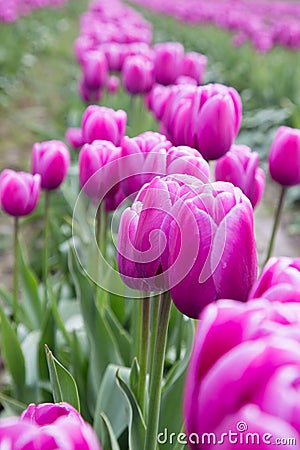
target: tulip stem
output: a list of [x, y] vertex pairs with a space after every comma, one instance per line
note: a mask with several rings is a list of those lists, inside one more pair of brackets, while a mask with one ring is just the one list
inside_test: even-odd
[[270, 240], [266, 258], [264, 265], [266, 263], [271, 256], [273, 249], [275, 241], [275, 239], [279, 224], [283, 207], [286, 191], [287, 189], [284, 187], [282, 187], [277, 207], [274, 219], [274, 221], [272, 233]]
[[177, 333], [176, 352], [176, 361], [180, 360], [181, 355], [182, 341], [183, 327], [183, 323], [184, 317], [183, 319], [183, 314], [177, 312]]
[[44, 268], [43, 266], [44, 272], [43, 276], [44, 280], [44, 289], [45, 305], [49, 304], [48, 303], [48, 286], [49, 256], [49, 219], [50, 197], [50, 191], [46, 190], [45, 191], [45, 197], [44, 220]]
[[160, 296], [159, 295], [155, 295], [151, 300], [151, 327], [150, 342], [149, 357], [148, 361], [149, 365], [149, 371], [151, 374], [152, 367], [152, 363], [154, 356], [155, 345], [156, 337], [156, 333], [158, 318], [160, 300]]
[[157, 323], [155, 347], [153, 357], [150, 379], [150, 387], [148, 411], [148, 419], [145, 443], [144, 450], [155, 450], [157, 446], [157, 437], [159, 421], [161, 398], [162, 383], [166, 349], [167, 337], [171, 306], [171, 300], [170, 293], [168, 292], [162, 294], [160, 299], [159, 306], [158, 322]]
[[18, 249], [19, 245], [19, 218], [15, 216], [14, 221], [14, 260], [13, 283], [13, 320], [16, 324], [17, 323], [18, 315], [18, 298], [19, 276], [19, 253]]
[[140, 373], [138, 387], [138, 397], [141, 410], [144, 415], [145, 411], [145, 398], [146, 390], [147, 370], [148, 356], [149, 342], [150, 320], [150, 297], [146, 296], [139, 301], [142, 302], [142, 313], [140, 318], [140, 322], [141, 328], [140, 333], [141, 341], [140, 339], [139, 357], [138, 359], [140, 367]]

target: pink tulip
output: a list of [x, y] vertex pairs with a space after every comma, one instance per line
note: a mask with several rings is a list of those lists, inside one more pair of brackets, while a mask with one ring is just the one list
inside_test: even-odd
[[113, 76], [110, 76], [107, 82], [107, 89], [110, 94], [114, 94], [118, 91], [120, 83], [119, 79], [117, 76], [111, 75]]
[[29, 215], [35, 208], [39, 200], [41, 184], [41, 178], [39, 174], [33, 175], [23, 172], [16, 172], [9, 169], [4, 169], [0, 176], [0, 203], [3, 210], [8, 214], [17, 217]]
[[184, 53], [184, 49], [181, 43], [177, 42], [165, 42], [154, 45], [154, 73], [156, 81], [161, 84], [166, 85], [174, 83], [177, 77], [181, 74], [182, 70], [182, 66]]
[[164, 276], [159, 274], [160, 261], [161, 253], [164, 247], [163, 238], [159, 238], [162, 224], [176, 197], [180, 186], [175, 179], [162, 179], [155, 177], [148, 183], [143, 186], [131, 207], [126, 209], [122, 214], [119, 228], [117, 250], [117, 259], [119, 271], [122, 279], [129, 287], [145, 291], [158, 290], [164, 286]]
[[207, 58], [206, 56], [196, 52], [189, 52], [184, 54], [183, 63], [182, 75], [190, 77], [194, 79], [198, 85], [202, 84], [204, 75], [206, 69], [207, 63]]
[[54, 450], [58, 449], [65, 450], [101, 450], [98, 440], [94, 431], [90, 425], [85, 422], [77, 411], [72, 406], [65, 403], [49, 404], [51, 403], [45, 403], [37, 405], [31, 404], [23, 413], [19, 419], [15, 418], [8, 418], [0, 420], [0, 447], [5, 448], [23, 450]]
[[[299, 438], [300, 426], [298, 407], [299, 400], [295, 388], [300, 372], [300, 355], [299, 311], [295, 304], [272, 303], [264, 299], [243, 304], [228, 300], [221, 300], [215, 304], [211, 304], [203, 311], [196, 334], [185, 385], [184, 404], [184, 416], [188, 435], [196, 434], [200, 437], [205, 433], [215, 433], [217, 442], [222, 434], [231, 431], [236, 434], [231, 436], [237, 438], [238, 447], [246, 449], [249, 444], [241, 440], [248, 433], [258, 433], [260, 441], [254, 447], [266, 449], [276, 438], [284, 437]], [[216, 442], [210, 442], [206, 439], [202, 444], [190, 441], [190, 448], [207, 450], [215, 448]], [[233, 448], [226, 434], [222, 447], [229, 449]], [[272, 441], [263, 441], [263, 435], [268, 434]]]
[[83, 188], [85, 194], [93, 201], [99, 201], [99, 202], [105, 198], [111, 198], [116, 194], [119, 188], [118, 165], [118, 160], [120, 157], [120, 148], [113, 145], [111, 142], [103, 140], [97, 140], [90, 144], [85, 144], [79, 154], [79, 179], [81, 188]]
[[110, 108], [97, 106], [98, 105], [90, 105], [85, 111], [82, 120], [82, 133], [84, 142], [91, 143], [95, 140], [106, 140], [110, 141], [116, 146], [120, 145], [121, 140], [123, 137], [125, 132], [127, 116], [125, 111], [121, 110], [116, 111]]
[[137, 193], [142, 186], [157, 175], [163, 176], [166, 175], [166, 157], [167, 151], [171, 146], [171, 144], [164, 135], [154, 132], [149, 131], [132, 138], [124, 137], [121, 144], [121, 157], [119, 171], [120, 171], [121, 187], [126, 196]]
[[52, 190], [58, 188], [67, 176], [70, 163], [70, 155], [68, 149], [63, 142], [55, 140], [47, 141], [34, 144], [32, 150], [32, 174], [40, 174], [41, 178], [41, 188], [47, 190]]
[[66, 134], [66, 139], [71, 146], [76, 149], [81, 148], [84, 143], [82, 133], [82, 131], [80, 127], [71, 127], [67, 129]]
[[209, 183], [210, 174], [209, 165], [199, 153], [196, 149], [191, 148], [187, 146], [180, 146], [178, 147], [173, 147], [169, 148], [167, 152], [166, 171], [166, 175], [179, 174], [184, 174], [192, 176], [200, 180], [204, 183]]
[[249, 299], [253, 299], [263, 297], [271, 301], [288, 302], [300, 302], [300, 258], [293, 259], [285, 257], [277, 258], [273, 257], [266, 263], [260, 276], [253, 286], [249, 294]]
[[[171, 223], [165, 222], [164, 227], [168, 247], [161, 261], [163, 271], [169, 271], [169, 283], [171, 290], [171, 295], [176, 307], [183, 313], [197, 319], [204, 306], [218, 299], [226, 297], [238, 300], [245, 301], [250, 289], [256, 278], [257, 270], [257, 260], [253, 224], [253, 209], [248, 199], [240, 190], [229, 183], [216, 182], [211, 185], [191, 182], [191, 186], [186, 193], [173, 207], [169, 214], [174, 218]], [[176, 265], [176, 270], [170, 269]], [[239, 249], [236, 254], [234, 249]]]
[[91, 90], [95, 90], [103, 88], [107, 81], [108, 77], [108, 70], [107, 61], [105, 56], [103, 52], [93, 50], [85, 53], [82, 63], [83, 77], [84, 83], [87, 88]]
[[300, 130], [283, 126], [278, 129], [270, 149], [269, 156], [269, 169], [272, 179], [283, 186], [292, 186], [300, 184]]
[[244, 145], [233, 145], [230, 149], [224, 156], [217, 160], [215, 167], [215, 177], [217, 181], [226, 181], [230, 182], [241, 189], [250, 200], [253, 207], [254, 208], [260, 200], [263, 194], [265, 186], [265, 175], [263, 170], [258, 167], [259, 160], [259, 156], [256, 152], [252, 152], [250, 148]]
[[98, 102], [99, 102], [102, 96], [102, 90], [99, 88], [94, 89], [90, 89], [83, 78], [79, 81], [78, 87], [79, 93], [79, 94], [83, 102], [87, 103]]
[[140, 94], [144, 94], [150, 91], [153, 85], [154, 81], [154, 73], [153, 62], [149, 59], [140, 55], [135, 56], [130, 56], [125, 59], [122, 70], [123, 84], [127, 92], [132, 95]]

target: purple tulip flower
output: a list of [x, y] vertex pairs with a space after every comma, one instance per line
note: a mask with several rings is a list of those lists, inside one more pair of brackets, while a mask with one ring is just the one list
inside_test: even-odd
[[84, 143], [91, 143], [95, 140], [104, 140], [111, 141], [114, 145], [119, 146], [125, 132], [127, 116], [125, 111], [121, 110], [115, 111], [111, 108], [96, 106], [98, 105], [90, 105], [85, 112], [82, 119], [82, 132]]
[[156, 82], [161, 84], [166, 85], [174, 83], [176, 79], [182, 72], [182, 68], [184, 53], [184, 48], [181, 43], [177, 42], [165, 42], [154, 45], [154, 71]]
[[5, 449], [32, 450], [101, 450], [100, 444], [94, 431], [90, 425], [85, 422], [77, 411], [70, 405], [66, 403], [59, 403], [55, 404], [45, 403], [37, 405], [31, 404], [23, 413], [20, 418], [5, 418], [0, 421], [0, 447]]
[[249, 445], [245, 439], [247, 433], [256, 433], [255, 441], [250, 441], [252, 447], [266, 449], [278, 438], [286, 437], [299, 439], [300, 425], [298, 410], [299, 398], [296, 387], [298, 383], [300, 372], [300, 356], [299, 307], [295, 304], [274, 303], [262, 299], [244, 304], [228, 300], [221, 300], [215, 304], [211, 304], [203, 311], [196, 334], [185, 385], [184, 404], [184, 416], [190, 449], [199, 450], [210, 450], [217, 447], [217, 442], [223, 437], [221, 447], [229, 450], [234, 447], [228, 438], [228, 432], [231, 430], [239, 448], [246, 449]]
[[29, 215], [35, 208], [39, 200], [41, 185], [41, 177], [39, 174], [33, 175], [23, 172], [16, 172], [9, 169], [4, 169], [0, 176], [0, 203], [3, 210], [8, 214], [17, 217]]
[[58, 188], [67, 176], [70, 163], [70, 155], [68, 149], [63, 142], [55, 140], [47, 141], [34, 144], [32, 150], [32, 174], [40, 174], [41, 178], [41, 188], [47, 190], [52, 190]]
[[264, 267], [260, 276], [253, 286], [249, 294], [249, 299], [253, 299], [263, 297], [271, 301], [288, 302], [296, 302], [300, 303], [300, 258], [290, 259], [292, 258], [282, 257], [278, 258], [274, 257], [269, 259]]
[[269, 169], [272, 179], [283, 186], [292, 186], [300, 184], [300, 130], [284, 126], [283, 126], [278, 129], [270, 149], [269, 156]]
[[259, 156], [256, 152], [252, 152], [250, 148], [244, 145], [233, 145], [230, 149], [224, 156], [217, 160], [215, 167], [215, 177], [217, 181], [226, 181], [230, 182], [241, 189], [250, 200], [253, 208], [258, 204], [263, 194], [265, 187], [265, 175], [263, 170], [258, 167], [259, 160]]

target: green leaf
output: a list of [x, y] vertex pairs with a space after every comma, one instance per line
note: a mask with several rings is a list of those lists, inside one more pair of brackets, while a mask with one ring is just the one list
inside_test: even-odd
[[0, 402], [8, 413], [11, 415], [19, 415], [26, 409], [26, 405], [24, 403], [20, 402], [17, 400], [8, 396], [1, 392], [0, 393]]
[[41, 327], [41, 336], [39, 346], [38, 365], [39, 363], [39, 376], [41, 380], [45, 381], [49, 379], [48, 367], [46, 358], [45, 353], [45, 344], [50, 348], [55, 349], [55, 336], [56, 324], [54, 319], [52, 310], [51, 306], [48, 306], [44, 314], [43, 321]]
[[101, 444], [103, 450], [120, 450], [117, 440], [115, 436], [110, 422], [107, 416], [103, 413], [101, 413], [102, 425], [102, 430], [103, 430], [101, 434], [102, 437]]
[[12, 296], [9, 291], [7, 291], [4, 287], [0, 285], [0, 296], [6, 303], [11, 309], [13, 304]]
[[111, 364], [107, 368], [103, 376], [97, 399], [97, 403], [93, 426], [101, 442], [102, 441], [100, 416], [102, 412], [107, 416], [112, 426], [114, 434], [118, 439], [125, 429], [127, 425], [127, 404], [125, 399], [116, 382], [116, 373], [119, 369], [123, 379], [129, 382], [130, 373], [130, 369], [126, 367], [121, 367]]
[[27, 320], [31, 329], [40, 329], [41, 324], [43, 317], [43, 312], [42, 301], [39, 294], [38, 285], [38, 280], [33, 272], [25, 262], [21, 247], [19, 252], [20, 258], [21, 269], [22, 283], [22, 308], [27, 318]]
[[104, 307], [100, 313], [95, 303], [95, 287], [89, 280], [79, 267], [77, 260], [75, 258], [74, 251], [72, 249], [69, 256], [69, 269], [75, 284], [77, 296], [80, 302], [81, 310], [85, 326], [91, 347], [89, 378], [88, 388], [90, 397], [89, 402], [91, 413], [94, 414], [96, 406], [96, 401], [101, 381], [101, 377], [110, 363], [119, 365], [123, 365], [123, 360], [120, 354], [116, 339], [106, 318]]
[[124, 328], [115, 315], [109, 308], [105, 308], [104, 313], [105, 313], [105, 317], [111, 329], [115, 339], [118, 346], [119, 351], [122, 356], [122, 360], [125, 366], [129, 366], [131, 361], [132, 338], [129, 334]]
[[145, 423], [141, 411], [131, 390], [125, 382], [120, 376], [119, 372], [118, 370], [116, 375], [118, 384], [124, 395], [127, 401], [128, 413], [127, 417], [128, 423], [128, 430], [129, 434], [128, 439], [128, 447], [132, 450], [141, 450], [144, 445], [146, 430]]
[[55, 402], [60, 402], [62, 401], [67, 402], [72, 405], [80, 412], [80, 403], [79, 399], [77, 386], [75, 381], [73, 377], [70, 373], [53, 355], [49, 348], [45, 345], [46, 354], [50, 377], [53, 393], [53, 397]]
[[24, 391], [25, 383], [25, 362], [21, 347], [17, 336], [15, 331], [10, 323], [7, 318], [2, 308], [0, 306], [1, 330], [1, 347], [5, 366], [11, 375], [14, 382], [16, 393], [18, 397], [21, 397]]
[[135, 396], [135, 398], [137, 398], [138, 388], [139, 379], [140, 369], [137, 358], [135, 357], [134, 357], [131, 368], [130, 375], [130, 386], [131, 390]]

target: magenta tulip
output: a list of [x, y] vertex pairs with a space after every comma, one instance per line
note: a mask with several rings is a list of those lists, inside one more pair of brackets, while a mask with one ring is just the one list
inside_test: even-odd
[[[222, 447], [229, 450], [233, 447], [228, 435], [229, 429], [239, 448], [247, 448], [246, 433], [257, 433], [259, 441], [250, 441], [253, 447], [266, 449], [278, 438], [287, 437], [299, 439], [300, 425], [298, 410], [299, 397], [295, 389], [300, 372], [300, 355], [299, 311], [295, 304], [272, 303], [264, 299], [246, 304], [237, 303], [231, 300], [222, 300], [215, 304], [210, 305], [203, 311], [196, 334], [185, 385], [184, 404], [184, 413], [187, 435], [193, 438], [189, 442], [191, 449], [209, 450], [215, 447], [219, 439], [223, 438]], [[207, 433], [214, 433], [210, 437], [214, 440], [209, 442]]]
[[[169, 283], [171, 290], [171, 295], [176, 307], [183, 313], [190, 317], [198, 318], [200, 311], [209, 303], [221, 298], [233, 298], [237, 300], [245, 301], [256, 278], [257, 270], [257, 259], [253, 225], [253, 210], [249, 200], [240, 190], [229, 183], [216, 182], [210, 185], [193, 182], [188, 190], [173, 207], [170, 213], [174, 219], [169, 223], [165, 223], [163, 227], [168, 246], [164, 256], [161, 261], [163, 271], [169, 270]], [[176, 270], [170, 268], [176, 266]]]
[[264, 268], [259, 278], [253, 286], [249, 294], [249, 299], [253, 299], [263, 297], [271, 301], [288, 302], [296, 302], [300, 303], [300, 258], [293, 259], [285, 257], [277, 258], [274, 257], [269, 259]]
[[4, 449], [33, 450], [54, 450], [58, 449], [65, 450], [101, 450], [100, 444], [92, 427], [84, 421], [78, 412], [72, 406], [65, 403], [50, 404], [47, 403], [38, 405], [30, 404], [19, 419], [15, 418], [8, 418], [0, 420], [0, 447]]
[[58, 188], [67, 176], [70, 163], [70, 155], [68, 149], [63, 142], [55, 140], [47, 141], [34, 144], [32, 150], [32, 174], [40, 174], [41, 178], [41, 188], [47, 190], [52, 190]]
[[177, 42], [165, 42], [154, 45], [154, 72], [156, 81], [161, 84], [166, 85], [174, 83], [177, 77], [181, 74], [182, 70], [182, 66], [184, 54], [184, 49], [181, 43]]
[[278, 129], [270, 149], [269, 156], [269, 169], [272, 179], [283, 186], [292, 186], [300, 184], [300, 130], [283, 126]]
[[122, 72], [123, 84], [125, 89], [129, 94], [133, 95], [140, 94], [144, 94], [150, 91], [153, 85], [154, 81], [154, 68], [152, 60], [149, 59], [141, 55], [127, 57], [123, 65]]
[[198, 85], [202, 84], [204, 75], [206, 69], [207, 63], [207, 58], [206, 56], [196, 52], [189, 52], [184, 54], [183, 63], [182, 75], [188, 76], [195, 80]]
[[215, 177], [217, 181], [226, 181], [230, 182], [241, 189], [250, 200], [253, 207], [254, 208], [260, 200], [263, 194], [265, 187], [265, 175], [263, 170], [258, 167], [259, 160], [259, 156], [256, 152], [252, 152], [250, 148], [244, 145], [233, 145], [230, 149], [224, 156], [217, 160], [215, 167]]
[[206, 160], [201, 156], [197, 150], [187, 146], [170, 147], [167, 152], [166, 171], [166, 175], [179, 174], [184, 174], [192, 176], [200, 180], [204, 183], [209, 183], [210, 173], [209, 166]]
[[122, 215], [119, 229], [117, 249], [117, 258], [118, 266], [121, 277], [126, 284], [133, 288], [146, 291], [159, 290], [167, 287], [164, 284], [164, 275], [160, 275], [159, 271], [161, 254], [165, 244], [160, 236], [161, 228], [163, 222], [177, 196], [180, 186], [178, 182], [174, 179], [168, 178], [162, 179], [156, 177], [142, 187], [131, 207], [126, 209]]
[[23, 172], [16, 172], [9, 169], [4, 169], [0, 176], [0, 203], [3, 210], [8, 214], [17, 217], [29, 215], [35, 208], [39, 200], [41, 184], [41, 177], [39, 174], [33, 175]]
[[111, 108], [96, 106], [98, 105], [90, 105], [85, 112], [82, 119], [82, 133], [84, 142], [91, 143], [95, 140], [105, 140], [110, 141], [115, 145], [120, 145], [121, 140], [123, 137], [125, 132], [127, 116], [125, 111], [121, 110], [115, 111]]
[[79, 179], [81, 188], [83, 188], [85, 194], [93, 201], [100, 201], [104, 199], [113, 197], [119, 189], [118, 164], [118, 160], [120, 157], [120, 148], [113, 145], [111, 142], [103, 140], [97, 140], [90, 144], [85, 144], [79, 154]]
[[99, 51], [88, 51], [90, 52], [85, 52], [82, 64], [83, 77], [84, 83], [87, 88], [91, 90], [95, 90], [103, 88], [107, 81], [108, 77], [108, 70], [107, 61], [105, 56], [103, 52]]
[[126, 196], [137, 193], [142, 186], [157, 175], [164, 176], [166, 175], [166, 157], [167, 151], [172, 145], [166, 138], [164, 135], [154, 132], [149, 131], [132, 138], [124, 137], [121, 144], [121, 157], [119, 171], [120, 171], [121, 187]]
[[82, 133], [82, 131], [80, 127], [71, 127], [67, 129], [66, 134], [66, 139], [69, 144], [75, 149], [81, 148], [84, 143]]
[[102, 91], [100, 88], [92, 89], [87, 85], [83, 77], [79, 82], [78, 87], [80, 97], [82, 101], [88, 104], [94, 102], [94, 103], [99, 102], [102, 96]]
[[118, 90], [119, 89], [120, 81], [118, 77], [114, 75], [110, 76], [107, 82], [106, 88], [107, 86], [107, 91], [111, 94], [115, 94]]

